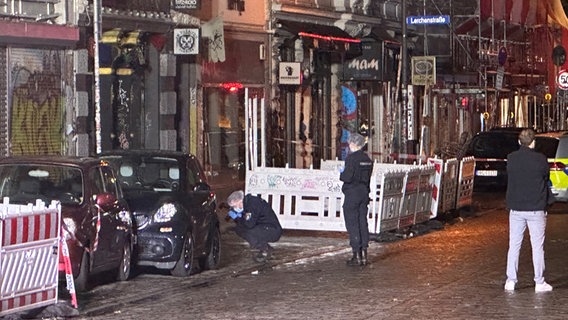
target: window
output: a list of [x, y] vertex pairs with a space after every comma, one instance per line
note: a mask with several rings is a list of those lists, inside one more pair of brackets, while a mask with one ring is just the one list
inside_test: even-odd
[[245, 1], [243, 0], [228, 0], [228, 9], [231, 10], [236, 10], [240, 13], [245, 11]]

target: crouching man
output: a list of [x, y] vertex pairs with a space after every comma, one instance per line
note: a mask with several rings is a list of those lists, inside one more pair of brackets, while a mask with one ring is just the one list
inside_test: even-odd
[[253, 258], [258, 262], [264, 262], [270, 259], [273, 249], [268, 242], [275, 242], [280, 239], [282, 232], [282, 228], [275, 213], [267, 202], [259, 197], [248, 194], [245, 196], [243, 190], [232, 192], [227, 199], [227, 204], [232, 208], [227, 215], [236, 222], [235, 232], [249, 243], [252, 248], [259, 250], [258, 254]]

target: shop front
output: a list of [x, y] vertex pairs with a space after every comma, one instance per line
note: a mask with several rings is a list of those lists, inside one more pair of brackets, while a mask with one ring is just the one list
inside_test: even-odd
[[[245, 113], [246, 99], [255, 100], [259, 103], [265, 98], [265, 60], [259, 53], [265, 42], [263, 35], [245, 37], [239, 34], [225, 33], [225, 61], [203, 61], [202, 66], [203, 100], [203, 130], [202, 134], [203, 148], [202, 162], [210, 175], [211, 182], [227, 184], [232, 181], [244, 179], [245, 165]], [[261, 127], [259, 122], [257, 128]]]

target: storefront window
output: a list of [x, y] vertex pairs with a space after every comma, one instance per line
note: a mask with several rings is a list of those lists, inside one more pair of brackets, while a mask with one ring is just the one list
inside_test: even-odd
[[[205, 157], [206, 168], [211, 174], [211, 180], [220, 179], [220, 182], [227, 182], [231, 180], [243, 180], [245, 169], [245, 89], [231, 90], [230, 88], [216, 87], [205, 88], [204, 100], [205, 106], [204, 126], [205, 128], [204, 136], [205, 148], [206, 153]], [[248, 88], [249, 99], [256, 98], [262, 98], [262, 89], [258, 89]], [[257, 127], [260, 128], [260, 122]]]

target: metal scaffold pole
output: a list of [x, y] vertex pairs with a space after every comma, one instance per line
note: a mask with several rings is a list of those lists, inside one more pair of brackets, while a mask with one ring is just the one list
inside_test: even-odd
[[95, 110], [94, 114], [95, 118], [95, 139], [96, 153], [98, 154], [102, 152], [101, 123], [100, 88], [100, 72], [99, 68], [100, 64], [99, 57], [99, 43], [101, 36], [101, 8], [102, 10], [101, 0], [94, 0], [94, 19], [93, 30], [94, 36], [94, 49], [93, 47], [94, 55], [94, 102]]

